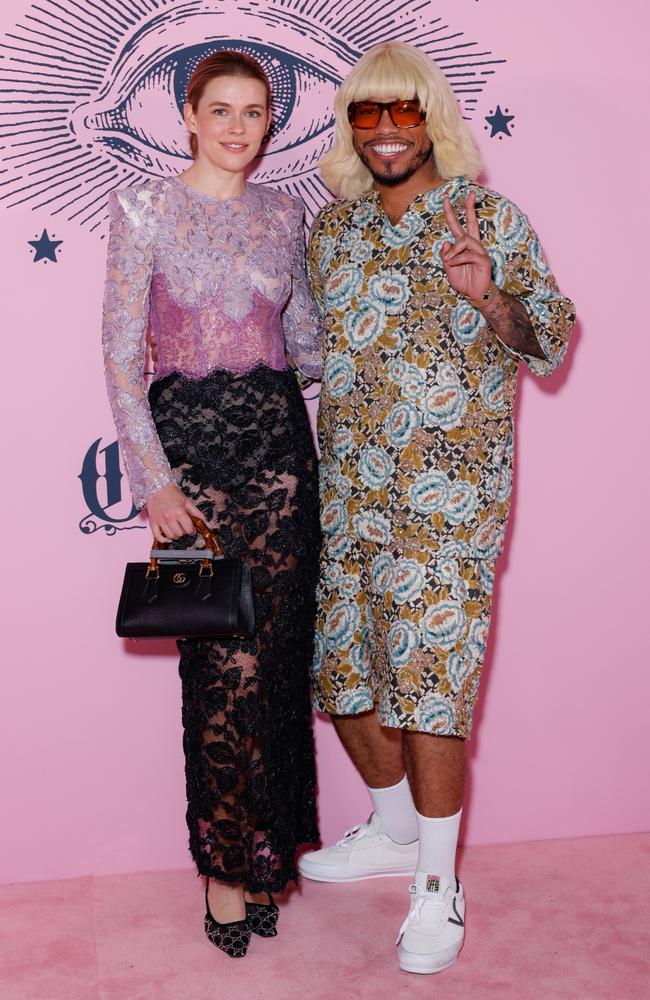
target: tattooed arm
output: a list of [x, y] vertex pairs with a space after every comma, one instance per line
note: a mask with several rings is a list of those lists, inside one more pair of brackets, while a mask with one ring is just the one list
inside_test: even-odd
[[513, 204], [505, 202], [511, 228], [518, 227], [519, 237], [515, 242], [510, 235], [502, 250], [505, 261], [503, 274], [501, 279], [508, 291], [498, 287], [492, 280], [492, 261], [482, 242], [476, 210], [474, 192], [470, 192], [465, 202], [466, 230], [462, 226], [448, 198], [443, 199], [444, 214], [455, 242], [446, 241], [441, 248], [441, 260], [451, 287], [480, 311], [508, 353], [525, 363], [535, 374], [548, 375], [562, 362], [575, 318], [574, 303], [561, 295], [544, 259], [538, 239], [525, 217]]
[[524, 304], [492, 283], [488, 290], [489, 299], [485, 303], [470, 300], [472, 305], [479, 309], [496, 334], [502, 342], [516, 352], [532, 357], [544, 359], [545, 354], [536, 336], [528, 313]]

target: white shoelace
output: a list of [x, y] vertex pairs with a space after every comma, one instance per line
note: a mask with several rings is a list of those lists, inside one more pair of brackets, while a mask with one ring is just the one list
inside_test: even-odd
[[401, 926], [395, 943], [398, 944], [408, 927], [412, 925], [418, 925], [422, 919], [422, 910], [426, 904], [426, 912], [427, 924], [431, 924], [435, 933], [441, 931], [445, 924], [446, 910], [445, 894], [438, 900], [432, 898], [432, 895], [413, 883], [409, 889], [410, 894], [415, 897], [408, 914]]

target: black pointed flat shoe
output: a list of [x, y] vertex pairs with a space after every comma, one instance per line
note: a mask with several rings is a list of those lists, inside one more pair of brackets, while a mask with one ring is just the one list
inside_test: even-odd
[[251, 936], [251, 927], [248, 916], [241, 920], [222, 923], [215, 920], [210, 911], [208, 900], [208, 890], [206, 885], [205, 900], [206, 904], [206, 912], [204, 926], [207, 937], [214, 945], [232, 958], [245, 957]]
[[269, 904], [264, 904], [245, 902], [246, 914], [251, 931], [259, 936], [269, 938], [277, 935], [277, 924], [279, 913], [279, 909], [269, 892]]

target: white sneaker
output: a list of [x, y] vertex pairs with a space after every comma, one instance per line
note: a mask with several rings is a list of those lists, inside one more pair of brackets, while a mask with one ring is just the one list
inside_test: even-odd
[[412, 876], [417, 862], [418, 841], [404, 845], [394, 842], [382, 829], [380, 819], [373, 813], [366, 823], [353, 827], [334, 846], [306, 853], [299, 859], [298, 866], [302, 875], [312, 880], [328, 882], [347, 882], [376, 877], [406, 875]]
[[410, 888], [411, 900], [409, 913], [401, 928], [397, 940], [400, 969], [409, 972], [427, 974], [439, 972], [447, 968], [455, 962], [462, 947], [464, 939], [465, 906], [463, 889], [457, 877], [453, 886], [447, 879], [417, 871], [414, 884]]

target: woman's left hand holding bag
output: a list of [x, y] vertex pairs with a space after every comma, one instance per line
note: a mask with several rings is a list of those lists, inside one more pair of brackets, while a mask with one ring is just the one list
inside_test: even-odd
[[191, 517], [203, 519], [204, 515], [184, 494], [176, 484], [169, 484], [156, 491], [148, 500], [146, 506], [148, 516], [153, 535], [157, 542], [163, 544], [186, 535], [194, 535], [196, 530]]

